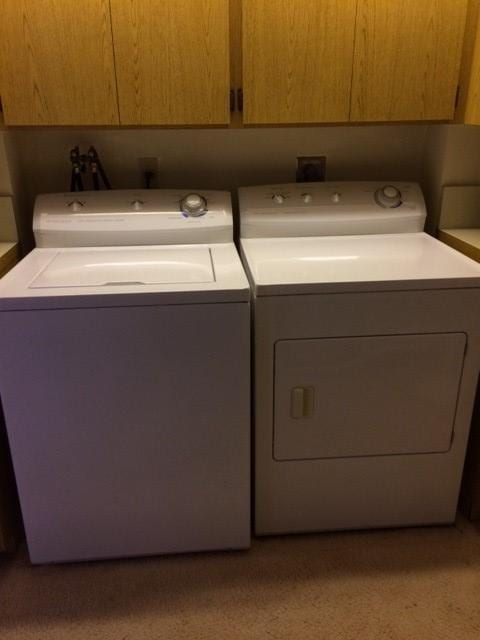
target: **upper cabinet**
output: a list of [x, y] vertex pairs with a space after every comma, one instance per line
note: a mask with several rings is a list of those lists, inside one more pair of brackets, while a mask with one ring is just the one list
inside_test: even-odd
[[466, 124], [480, 124], [480, 0], [470, 0], [467, 18], [467, 27], [464, 42], [462, 61], [462, 71], [460, 84], [459, 101], [456, 116], [457, 122], [462, 122]]
[[480, 0], [82, 0], [1, 0], [0, 37], [0, 92], [6, 125], [229, 125], [232, 109], [237, 109], [233, 122], [248, 125], [401, 121], [453, 121], [458, 93], [457, 121], [480, 121], [479, 79], [480, 75]]
[[109, 4], [108, 0], [84, 0], [80, 3], [68, 0], [2, 0], [0, 23], [0, 90], [6, 124], [14, 125], [110, 125], [119, 123], [115, 83], [115, 76]]
[[244, 122], [253, 124], [272, 123], [295, 123], [344, 122], [349, 120], [350, 110], [350, 95], [354, 45], [356, 5], [358, 0], [248, 0], [243, 0], [243, 78]]
[[230, 121], [229, 100], [230, 83], [229, 70], [229, 1], [224, 0], [110, 0], [111, 8], [120, 118], [121, 124], [164, 124], [169, 125], [226, 124]]
[[297, 0], [243, 0], [243, 80], [244, 122], [254, 124], [363, 121], [451, 120], [454, 115], [468, 0]]
[[358, 0], [353, 75], [351, 121], [362, 121], [451, 120], [454, 115], [468, 0]]

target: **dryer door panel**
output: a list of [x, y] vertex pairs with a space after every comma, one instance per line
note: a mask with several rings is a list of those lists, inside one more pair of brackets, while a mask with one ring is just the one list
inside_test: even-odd
[[277, 341], [275, 348], [275, 398], [273, 455], [276, 460], [286, 460], [444, 452], [448, 451], [451, 445], [458, 394], [466, 345], [466, 335], [462, 333], [434, 334], [291, 340]]

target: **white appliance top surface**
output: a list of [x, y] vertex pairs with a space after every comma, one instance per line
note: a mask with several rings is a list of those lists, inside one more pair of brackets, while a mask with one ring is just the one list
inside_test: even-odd
[[324, 292], [465, 287], [480, 287], [480, 265], [423, 232], [402, 234], [289, 238], [257, 238], [241, 240], [242, 249], [257, 295], [291, 294], [318, 291]]
[[188, 245], [112, 247], [36, 248], [0, 281], [0, 310], [89, 306], [102, 306], [220, 302], [249, 301], [249, 286], [234, 243], [219, 243], [211, 245]]

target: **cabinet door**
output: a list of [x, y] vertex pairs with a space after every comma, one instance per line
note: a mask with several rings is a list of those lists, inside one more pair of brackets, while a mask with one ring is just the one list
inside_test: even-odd
[[354, 42], [356, 0], [243, 0], [243, 64], [244, 122], [253, 124], [274, 123], [342, 122], [349, 120], [351, 82]]
[[70, 0], [59, 2], [55, 0], [3, 0], [0, 26], [1, 94], [6, 124], [13, 125], [83, 125], [118, 124], [118, 114], [109, 6], [108, 0], [84, 0], [80, 3]]
[[459, 98], [456, 113], [456, 122], [466, 124], [480, 124], [480, 0], [470, 0], [468, 9], [461, 68]]
[[121, 124], [224, 124], [229, 122], [229, 0], [123, 0], [111, 0], [112, 18]]
[[467, 6], [467, 0], [359, 0], [356, 31], [352, 97], [351, 121], [446, 120], [453, 119], [459, 74]]

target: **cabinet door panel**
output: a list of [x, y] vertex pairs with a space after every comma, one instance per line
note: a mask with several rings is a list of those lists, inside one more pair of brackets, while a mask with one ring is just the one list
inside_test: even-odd
[[470, 0], [468, 9], [461, 68], [459, 98], [456, 113], [456, 122], [466, 124], [480, 124], [480, 0]]
[[112, 19], [120, 110], [121, 124], [224, 124], [229, 122], [229, 41], [228, 0], [111, 0]]
[[118, 124], [118, 114], [109, 5], [108, 0], [84, 0], [80, 3], [70, 0], [59, 2], [55, 0], [3, 0], [0, 25], [1, 92], [6, 124], [12, 125], [85, 125]]
[[450, 120], [454, 114], [467, 6], [467, 0], [359, 0], [357, 20], [353, 80], [351, 121]]
[[353, 58], [356, 0], [243, 0], [243, 57], [244, 123], [278, 123], [343, 122], [349, 119], [351, 79]]

